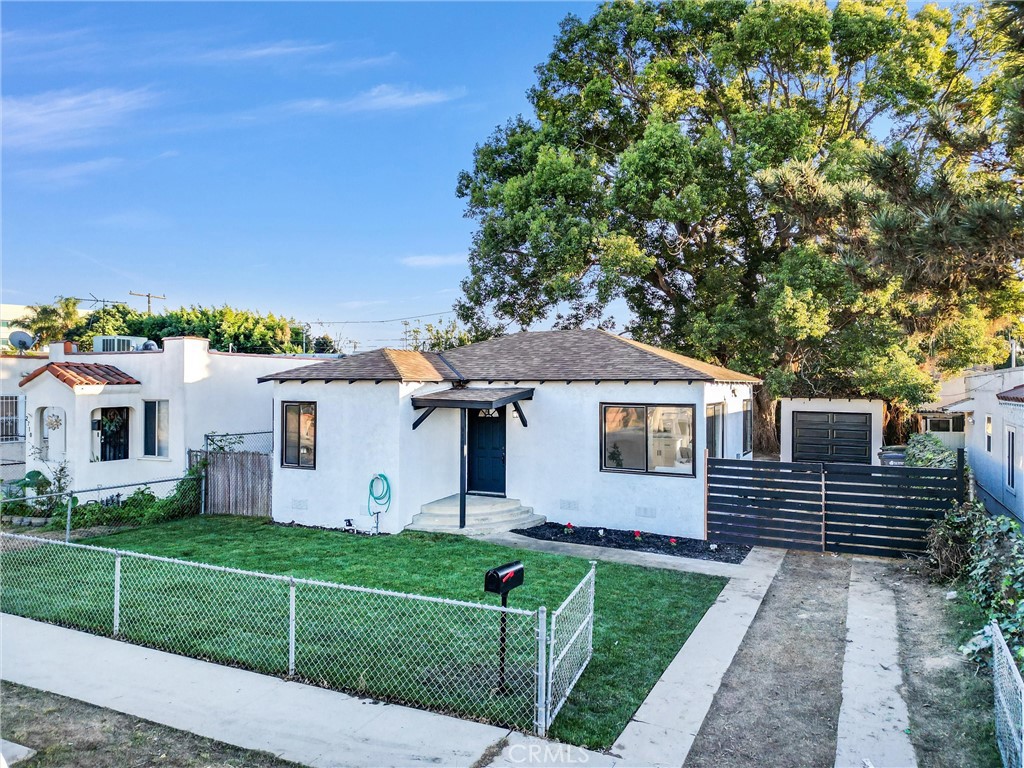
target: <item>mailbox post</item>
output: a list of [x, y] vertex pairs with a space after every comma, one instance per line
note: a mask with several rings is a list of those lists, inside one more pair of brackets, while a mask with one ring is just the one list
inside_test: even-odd
[[[524, 580], [524, 566], [519, 560], [486, 571], [484, 589], [488, 592], [501, 595], [501, 607], [506, 609], [508, 594], [511, 590], [523, 584]], [[506, 692], [505, 680], [506, 666], [506, 630], [507, 614], [502, 610], [500, 617], [499, 644], [499, 678], [498, 693]]]

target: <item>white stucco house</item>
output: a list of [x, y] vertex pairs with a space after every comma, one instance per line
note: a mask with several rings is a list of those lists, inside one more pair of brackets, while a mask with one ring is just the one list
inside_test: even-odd
[[72, 343], [50, 344], [49, 361], [41, 361], [16, 384], [24, 399], [28, 453], [26, 470], [44, 470], [66, 460], [75, 487], [82, 488], [148, 481], [179, 476], [187, 470], [187, 450], [203, 447], [204, 434], [270, 430], [274, 415], [271, 393], [257, 384], [257, 378], [288, 365], [312, 364], [317, 360], [292, 356], [256, 355], [210, 351], [207, 338], [183, 337], [163, 339], [163, 349], [114, 352], [78, 352]]
[[368, 485], [378, 473], [387, 476], [391, 489], [390, 508], [379, 517], [379, 530], [394, 533], [409, 527], [431, 530], [458, 530], [462, 513], [469, 530], [509, 529], [548, 520], [703, 538], [704, 532], [704, 452], [727, 458], [750, 457], [752, 444], [752, 377], [595, 329], [520, 333], [438, 353], [381, 349], [262, 376], [262, 382], [272, 382], [276, 452], [273, 482], [273, 516], [276, 521], [373, 531], [378, 504], [368, 503]]
[[1024, 438], [1024, 366], [998, 370], [969, 373], [964, 376], [963, 398], [944, 406], [944, 412], [951, 417], [959, 416], [964, 419], [966, 458], [973, 471], [979, 497], [992, 513], [1013, 515], [1019, 520], [1024, 520], [1024, 479], [1022, 475], [1021, 442]]

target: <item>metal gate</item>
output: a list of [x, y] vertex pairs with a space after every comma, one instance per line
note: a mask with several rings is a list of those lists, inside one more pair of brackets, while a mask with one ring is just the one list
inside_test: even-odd
[[859, 464], [802, 462], [783, 462], [707, 459], [706, 534], [708, 541], [894, 557], [924, 554], [926, 530], [964, 497], [963, 454], [960, 450], [958, 469], [863, 466]]

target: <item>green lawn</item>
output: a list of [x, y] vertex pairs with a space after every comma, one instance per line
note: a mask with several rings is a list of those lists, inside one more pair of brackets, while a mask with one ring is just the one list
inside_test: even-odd
[[[532, 610], [544, 604], [553, 612], [590, 568], [586, 560], [513, 549], [456, 536], [415, 533], [370, 538], [337, 532], [278, 526], [250, 518], [209, 517], [176, 521], [89, 540], [90, 544], [250, 570], [497, 605], [498, 598], [481, 591], [485, 569], [518, 558], [526, 565], [526, 583], [510, 595], [510, 606]], [[375, 597], [369, 613], [365, 594], [302, 586], [297, 591], [297, 674], [314, 682], [529, 728], [532, 711], [503, 709], [494, 691], [481, 702], [480, 685], [493, 686], [496, 614]], [[597, 570], [594, 658], [550, 730], [552, 737], [593, 748], [609, 747], [725, 584], [724, 579], [601, 562]], [[194, 569], [123, 558], [121, 628], [124, 638], [187, 654], [279, 674], [287, 660], [287, 584], [199, 572]], [[48, 547], [3, 554], [3, 588], [0, 604], [3, 610], [109, 633], [112, 616], [112, 558]], [[508, 665], [511, 684], [531, 685], [534, 647], [526, 640], [530, 618], [509, 617], [510, 643]], [[438, 647], [464, 649], [438, 666]], [[264, 610], [251, 611], [255, 599]]]

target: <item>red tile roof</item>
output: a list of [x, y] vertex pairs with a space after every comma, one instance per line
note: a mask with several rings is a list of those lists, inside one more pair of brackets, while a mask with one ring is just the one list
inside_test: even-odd
[[71, 387], [82, 385], [126, 385], [142, 383], [114, 366], [102, 364], [63, 362], [53, 362], [38, 368], [20, 381], [19, 386], [23, 386], [45, 372], [49, 372], [62, 382]]

